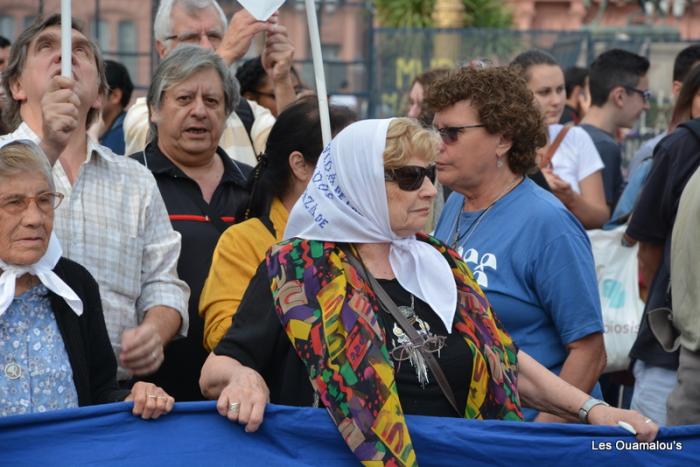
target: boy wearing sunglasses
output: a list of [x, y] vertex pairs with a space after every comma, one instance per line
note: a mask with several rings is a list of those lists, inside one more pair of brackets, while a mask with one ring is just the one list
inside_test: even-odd
[[621, 168], [621, 148], [615, 137], [620, 129], [634, 127], [642, 111], [648, 110], [650, 97], [648, 71], [650, 61], [639, 55], [619, 49], [614, 49], [605, 52], [598, 56], [590, 66], [589, 85], [591, 100], [591, 106], [581, 125], [591, 136], [604, 164], [603, 179], [606, 201], [612, 212], [623, 187], [623, 180]]

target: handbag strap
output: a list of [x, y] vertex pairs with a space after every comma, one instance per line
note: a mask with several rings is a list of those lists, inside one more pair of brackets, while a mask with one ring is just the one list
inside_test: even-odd
[[409, 338], [412, 344], [416, 346], [421, 353], [430, 369], [443, 393], [459, 417], [463, 417], [463, 413], [459, 410], [454, 393], [443, 371], [433, 353], [424, 350], [423, 346], [425, 339], [421, 336], [418, 333], [408, 320], [399, 310], [397, 306], [378, 282], [366, 269], [363, 263], [347, 248], [342, 248], [350, 262], [357, 270], [369, 283], [385, 310], [389, 312]]
[[554, 155], [559, 147], [561, 143], [572, 126], [568, 124], [564, 125], [554, 140], [551, 145], [549, 145], [544, 156], [542, 158], [539, 164], [540, 168], [546, 168], [550, 167], [551, 161]]

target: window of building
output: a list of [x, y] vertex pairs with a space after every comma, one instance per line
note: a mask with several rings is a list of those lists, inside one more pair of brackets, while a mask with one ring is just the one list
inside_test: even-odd
[[8, 40], [13, 41], [15, 40], [15, 19], [11, 16], [4, 15], [0, 15], [0, 34], [8, 39]]
[[124, 20], [119, 22], [118, 27], [118, 53], [126, 53], [123, 55], [119, 55], [118, 60], [126, 66], [133, 81], [138, 75], [138, 58], [135, 54], [137, 51], [137, 43], [136, 26], [134, 22], [129, 20]]
[[92, 33], [93, 38], [95, 38], [99, 47], [103, 53], [108, 52], [112, 50], [111, 39], [111, 33], [110, 26], [109, 22], [103, 20], [95, 21], [93, 20], [91, 25]]

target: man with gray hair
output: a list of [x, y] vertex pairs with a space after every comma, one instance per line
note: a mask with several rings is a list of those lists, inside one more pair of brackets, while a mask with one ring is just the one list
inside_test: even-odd
[[[156, 50], [162, 59], [181, 44], [193, 44], [215, 51], [223, 60], [225, 65], [230, 66], [247, 52], [255, 35], [266, 32], [266, 42], [262, 57], [264, 66], [272, 82], [277, 105], [280, 110], [296, 99], [291, 71], [294, 49], [287, 35], [286, 28], [278, 24], [276, 14], [266, 22], [258, 21], [244, 9], [234, 14], [228, 28], [225, 15], [216, 0], [162, 0], [154, 21], [154, 33]], [[256, 165], [256, 155], [262, 153], [274, 119], [269, 111], [253, 102], [242, 99], [227, 121], [220, 145], [232, 159], [252, 165]], [[145, 99], [141, 98], [136, 101], [129, 110], [124, 122], [126, 154], [132, 154], [143, 150], [148, 140], [148, 111]]]
[[168, 55], [156, 70], [147, 95], [152, 138], [143, 152], [133, 155], [152, 171], [164, 200], [173, 226], [182, 235], [182, 249], [178, 264], [179, 275], [190, 286], [189, 315], [190, 328], [186, 338], [171, 343], [166, 349], [164, 365], [148, 380], [161, 386], [178, 400], [202, 400], [198, 382], [201, 368], [207, 356], [203, 343], [203, 321], [198, 312], [200, 294], [210, 268], [213, 252], [222, 233], [237, 220], [237, 215], [245, 206], [247, 200], [246, 177], [249, 167], [231, 160], [218, 145], [226, 123], [226, 117], [233, 109], [239, 97], [238, 83], [231, 75], [219, 55], [210, 50], [192, 45], [183, 45]]
[[186, 335], [188, 324], [186, 309], [188, 287], [175, 274], [180, 248], [180, 235], [171, 228], [161, 196], [151, 174], [136, 162], [116, 155], [87, 137], [87, 127], [97, 115], [99, 100], [107, 91], [103, 62], [98, 47], [84, 35], [79, 25], [72, 20], [72, 77], [61, 77], [60, 14], [38, 19], [20, 35], [11, 51], [8, 68], [3, 75], [3, 84], [9, 96], [8, 117], [15, 131], [0, 138], [0, 145], [19, 139], [27, 139], [40, 143], [53, 167], [53, 176], [57, 190], [65, 195], [65, 200], [56, 211], [54, 229], [63, 247], [64, 255], [86, 267], [98, 282], [108, 333], [119, 364], [118, 379], [126, 386], [130, 377], [153, 373], [162, 364], [164, 347], [176, 334]]

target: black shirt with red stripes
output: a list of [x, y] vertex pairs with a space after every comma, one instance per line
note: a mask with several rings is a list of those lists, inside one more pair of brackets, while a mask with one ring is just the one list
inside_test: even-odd
[[250, 166], [231, 160], [222, 148], [217, 148], [216, 157], [222, 158], [224, 173], [208, 205], [204, 200], [199, 185], [164, 155], [155, 140], [146, 146], [145, 150], [130, 156], [146, 166], [155, 178], [164, 201], [173, 227], [182, 237], [182, 245], [177, 270], [180, 278], [187, 283], [191, 290], [189, 301], [189, 330], [186, 338], [172, 341], [165, 349], [165, 360], [158, 372], [146, 379], [162, 387], [178, 401], [203, 399], [198, 384], [199, 374], [207, 355], [203, 345], [203, 321], [197, 312], [201, 292], [210, 268], [213, 253], [219, 238], [225, 228], [235, 223], [237, 213], [247, 205], [248, 197], [245, 180], [252, 170]]

